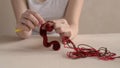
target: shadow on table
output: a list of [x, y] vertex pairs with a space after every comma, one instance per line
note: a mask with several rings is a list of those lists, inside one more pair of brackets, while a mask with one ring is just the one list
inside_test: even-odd
[[9, 53], [29, 53], [36, 52], [40, 52], [53, 51], [51, 48], [45, 48], [44, 46], [40, 45], [35, 45], [31, 46], [25, 47], [13, 48], [15, 47], [11, 48], [2, 48], [4, 49], [0, 48], [0, 52]]
[[[8, 44], [12, 43], [12, 46], [7, 45], [3, 46], [0, 48], [0, 52], [14, 53], [18, 52], [17, 53], [21, 52], [19, 53], [23, 52], [22, 53], [37, 52], [40, 52], [53, 51], [52, 47], [48, 48], [44, 47], [42, 43], [43, 43], [42, 40], [43, 39], [41, 39], [37, 36], [32, 36], [31, 38], [24, 40], [22, 40], [15, 36], [1, 36], [0, 39], [0, 44], [3, 44], [8, 43]], [[57, 41], [61, 40], [57, 38], [59, 37], [55, 37], [51, 36], [50, 38], [49, 36], [49, 41], [55, 40], [59, 40]]]
[[0, 36], [0, 44], [9, 43], [14, 42], [22, 40], [16, 36], [11, 35], [7, 35], [5, 36]]

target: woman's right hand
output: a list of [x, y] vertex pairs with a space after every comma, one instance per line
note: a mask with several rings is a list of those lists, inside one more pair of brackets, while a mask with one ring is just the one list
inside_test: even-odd
[[17, 31], [17, 35], [21, 38], [27, 38], [31, 35], [32, 31], [33, 28], [34, 30], [34, 28], [39, 26], [45, 22], [44, 19], [40, 16], [41, 15], [37, 13], [37, 12], [29, 10], [26, 10], [21, 16], [21, 17], [18, 23], [17, 22], [17, 26], [16, 29], [20, 29], [22, 31], [18, 32]]

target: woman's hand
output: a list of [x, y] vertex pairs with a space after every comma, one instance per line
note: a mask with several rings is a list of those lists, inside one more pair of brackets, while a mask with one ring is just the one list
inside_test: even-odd
[[43, 24], [45, 22], [43, 18], [37, 13], [33, 11], [29, 10], [28, 10], [22, 14], [20, 19], [18, 23], [17, 22], [17, 27], [16, 28], [21, 30], [21, 31], [16, 33], [22, 38], [26, 38], [31, 35], [32, 29], [33, 29], [38, 26], [40, 26], [40, 24]]
[[71, 37], [71, 30], [70, 26], [66, 20], [64, 19], [59, 19], [57, 20], [53, 20], [54, 24], [55, 31], [60, 34], [61, 37], [68, 36], [66, 37]]

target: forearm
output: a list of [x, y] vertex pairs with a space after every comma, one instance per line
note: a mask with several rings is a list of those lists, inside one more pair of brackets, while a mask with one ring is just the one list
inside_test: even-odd
[[[17, 25], [16, 28], [18, 28], [18, 25], [17, 24], [22, 23], [20, 21], [20, 20], [23, 13], [28, 9], [27, 6], [26, 0], [11, 0], [11, 2], [13, 9], [16, 19], [16, 26]], [[15, 33], [21, 38], [27, 38], [31, 35], [32, 31], [23, 31]]]
[[71, 30], [71, 38], [75, 38], [78, 33], [79, 27], [79, 21], [81, 13], [82, 8], [83, 6], [84, 0], [69, 0], [68, 6], [67, 7], [66, 12], [64, 16], [64, 20], [65, 18], [70, 26]]
[[70, 26], [71, 34], [70, 39], [73, 39], [78, 35], [79, 29], [78, 30], [79, 27], [75, 25], [71, 25], [73, 26]]
[[23, 13], [28, 9], [27, 6], [26, 0], [11, 0], [12, 5], [15, 15], [17, 23], [18, 23], [22, 14]]

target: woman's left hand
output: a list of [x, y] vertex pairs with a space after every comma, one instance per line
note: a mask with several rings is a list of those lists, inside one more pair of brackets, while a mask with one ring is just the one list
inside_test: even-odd
[[53, 20], [54, 24], [55, 31], [60, 34], [61, 37], [68, 36], [66, 37], [71, 37], [71, 30], [70, 26], [66, 20], [64, 19], [59, 19], [57, 20]]

